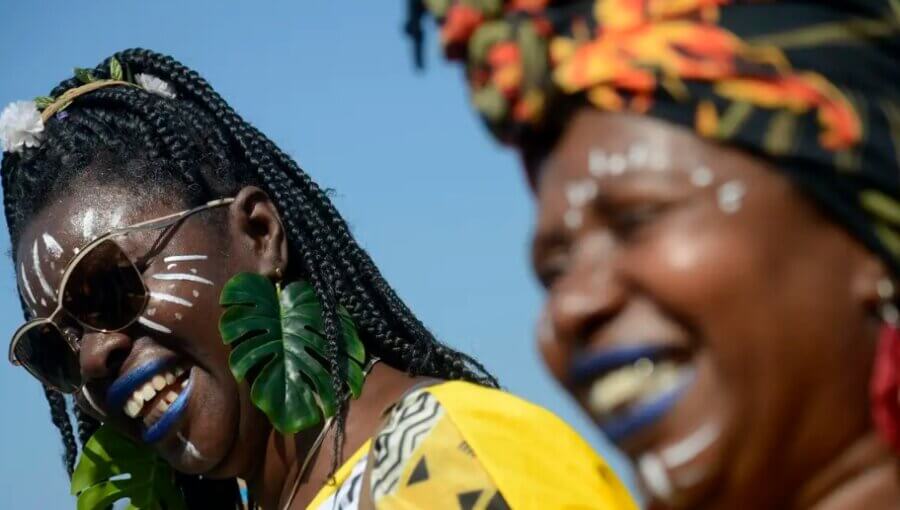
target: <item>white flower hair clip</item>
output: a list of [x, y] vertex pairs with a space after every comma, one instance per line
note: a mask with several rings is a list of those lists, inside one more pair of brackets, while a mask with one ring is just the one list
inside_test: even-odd
[[6, 106], [0, 115], [0, 147], [5, 152], [20, 153], [27, 148], [38, 148], [43, 140], [45, 123], [52, 117], [66, 108], [78, 97], [98, 89], [113, 86], [125, 86], [136, 87], [167, 99], [177, 98], [174, 87], [169, 83], [153, 75], [142, 73], [132, 76], [130, 70], [124, 68], [116, 58], [110, 58], [109, 63], [109, 79], [97, 79], [88, 69], [75, 68], [75, 78], [83, 84], [68, 90], [56, 98], [47, 96], [38, 97], [31, 101], [15, 101]]

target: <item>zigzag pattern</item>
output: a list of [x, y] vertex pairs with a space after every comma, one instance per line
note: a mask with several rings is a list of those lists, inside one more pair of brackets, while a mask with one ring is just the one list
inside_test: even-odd
[[396, 487], [404, 466], [422, 440], [445, 413], [436, 398], [426, 391], [420, 390], [409, 395], [398, 404], [390, 415], [388, 422], [374, 440], [374, 465], [372, 469], [371, 483], [372, 493], [375, 501], [389, 493]]

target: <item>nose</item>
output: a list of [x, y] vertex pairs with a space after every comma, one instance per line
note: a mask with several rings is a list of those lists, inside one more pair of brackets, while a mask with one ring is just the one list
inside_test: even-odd
[[90, 332], [83, 335], [81, 342], [80, 355], [80, 364], [82, 376], [85, 381], [98, 380], [117, 375], [122, 364], [132, 349], [133, 341], [128, 335], [120, 332], [107, 333], [99, 332]]
[[546, 311], [556, 342], [564, 344], [567, 350], [576, 351], [584, 348], [590, 337], [617, 315], [624, 305], [627, 298], [626, 286], [617, 268], [617, 249], [614, 242], [608, 234], [599, 233], [589, 236], [573, 248], [572, 265], [551, 290]]

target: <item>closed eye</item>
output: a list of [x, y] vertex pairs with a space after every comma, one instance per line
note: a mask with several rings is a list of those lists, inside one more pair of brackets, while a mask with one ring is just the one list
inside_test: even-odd
[[651, 225], [671, 207], [671, 204], [651, 203], [644, 203], [621, 208], [608, 214], [610, 227], [619, 239], [626, 240], [631, 239], [640, 234], [642, 230]]

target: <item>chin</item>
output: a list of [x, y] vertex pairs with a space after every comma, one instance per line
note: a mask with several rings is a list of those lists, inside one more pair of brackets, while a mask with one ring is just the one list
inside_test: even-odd
[[173, 411], [152, 424], [143, 428], [142, 439], [154, 446], [161, 456], [177, 471], [187, 474], [211, 474], [230, 457], [235, 446], [241, 444], [238, 436], [239, 394], [235, 385], [221, 385], [208, 373], [195, 365], [191, 372], [184, 389], [168, 409]]
[[[579, 403], [594, 419], [601, 431], [631, 459], [642, 491], [651, 509], [683, 509], [714, 508], [702, 503], [720, 484], [726, 453], [734, 433], [734, 422], [727, 395], [717, 377], [711, 360], [701, 350], [688, 357], [674, 358], [665, 351], [653, 360], [653, 366], [633, 365], [633, 360], [621, 366], [638, 367], [605, 372], [604, 377], [594, 379], [592, 387], [575, 393]], [[612, 402], [617, 405], [602, 407], [597, 401], [599, 392], [603, 392], [604, 404]], [[634, 351], [634, 358], [647, 360], [647, 353]], [[598, 409], [613, 411], [598, 413]]]

